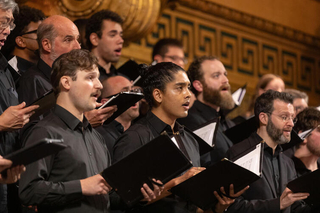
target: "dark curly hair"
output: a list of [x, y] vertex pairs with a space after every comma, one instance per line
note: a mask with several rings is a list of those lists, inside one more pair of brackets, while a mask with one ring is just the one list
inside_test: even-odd
[[192, 82], [196, 80], [198, 80], [201, 82], [203, 82], [203, 72], [201, 68], [202, 63], [207, 60], [218, 60], [218, 58], [214, 56], [201, 56], [193, 61], [190, 65], [187, 71], [188, 76], [191, 83], [191, 89], [193, 93], [197, 96], [198, 95], [198, 91], [192, 86]]
[[315, 108], [311, 107], [309, 107], [300, 112], [296, 117], [297, 118], [297, 122], [294, 127], [294, 130], [296, 130], [296, 132], [309, 130], [310, 129], [317, 127], [320, 123], [320, 111]]
[[16, 37], [22, 35], [22, 34], [27, 32], [28, 25], [32, 22], [36, 23], [40, 21], [45, 19], [46, 17], [42, 11], [40, 10], [24, 5], [20, 7], [20, 11], [18, 13], [18, 11], [13, 14], [15, 19], [14, 22], [16, 26], [11, 32], [6, 41], [5, 44], [1, 50], [4, 56], [8, 58], [14, 49], [16, 45], [15, 41]]
[[286, 103], [288, 103], [292, 104], [293, 102], [293, 96], [288, 93], [275, 91], [271, 90], [268, 90], [268, 91], [259, 96], [256, 100], [254, 108], [254, 112], [256, 120], [258, 123], [259, 125], [259, 115], [261, 112], [268, 113], [272, 113], [274, 109], [273, 107], [274, 103], [274, 100], [278, 100], [277, 99]]
[[173, 63], [169, 62], [163, 62], [149, 67], [145, 65], [144, 66], [140, 66], [140, 70], [139, 70], [141, 74], [143, 82], [143, 89], [146, 101], [147, 101], [151, 109], [154, 105], [155, 106], [153, 94], [154, 89], [159, 89], [159, 90], [164, 92], [166, 87], [166, 84], [174, 80], [174, 74], [178, 73], [180, 71], [184, 71], [181, 67]]
[[123, 21], [123, 19], [116, 13], [112, 11], [108, 10], [101, 10], [92, 15], [88, 20], [87, 24], [86, 25], [86, 31], [85, 35], [87, 46], [87, 47], [90, 51], [92, 48], [92, 44], [90, 40], [90, 35], [95, 32], [100, 39], [102, 35], [102, 25], [104, 20], [110, 20], [119, 24], [122, 25]]

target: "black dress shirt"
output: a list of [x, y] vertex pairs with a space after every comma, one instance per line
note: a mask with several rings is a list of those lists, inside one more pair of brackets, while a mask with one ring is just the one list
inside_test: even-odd
[[12, 75], [17, 89], [19, 86], [19, 82], [21, 75], [27, 71], [28, 69], [34, 65], [35, 64], [31, 62], [22, 58], [17, 56], [13, 56], [8, 62], [8, 63], [10, 66], [8, 67]]
[[111, 156], [111, 159], [113, 159], [113, 148], [117, 139], [122, 135], [124, 131], [124, 127], [120, 123], [115, 120], [114, 119], [111, 123], [107, 124], [104, 123], [103, 125], [96, 128], [95, 129], [103, 136], [104, 140], [105, 141], [109, 152]]
[[[280, 196], [285, 189], [288, 182], [289, 182], [297, 177], [292, 160], [282, 153], [280, 146], [276, 147], [275, 154], [272, 153], [272, 149], [264, 142], [264, 150], [262, 172], [262, 177], [250, 185], [250, 188], [241, 196], [235, 200], [234, 204], [229, 207], [227, 212], [242, 213], [280, 213]], [[237, 156], [238, 156], [245, 151], [256, 145], [263, 140], [257, 133], [253, 133], [250, 137], [241, 142], [236, 144], [227, 151], [226, 158], [233, 160]], [[307, 212], [311, 209], [302, 202], [298, 201], [291, 206], [282, 211], [282, 213], [299, 212]]]
[[[10, 106], [18, 105], [18, 93], [17, 95], [15, 84], [11, 74], [8, 68], [8, 63], [4, 56], [0, 52], [0, 115]], [[18, 131], [9, 131], [11, 132], [0, 131], [0, 155], [4, 156], [5, 155], [10, 153], [20, 148], [20, 143]], [[4, 184], [0, 184], [0, 212], [7, 212], [7, 186]]]
[[38, 205], [38, 212], [44, 212], [49, 213], [53, 212], [74, 213], [103, 213], [108, 212], [109, 204], [109, 199], [107, 195], [86, 196], [82, 195], [80, 180], [98, 174], [110, 165], [110, 157], [102, 137], [99, 133], [94, 130], [86, 119], [82, 123], [69, 112], [58, 105], [56, 105], [54, 112], [39, 122], [33, 129], [28, 136], [26, 142], [26, 146], [31, 145], [44, 138], [63, 139], [65, 144], [70, 146], [56, 154], [42, 159], [27, 166], [26, 171], [21, 177], [19, 191], [21, 201], [26, 205]]
[[[114, 147], [114, 157], [113, 162], [117, 162], [161, 134], [162, 132], [166, 131], [169, 135], [173, 136], [173, 133], [171, 127], [162, 121], [156, 116], [152, 112], [148, 112], [146, 117], [142, 118], [119, 137]], [[136, 209], [135, 212], [139, 212], [144, 213], [144, 212], [161, 213], [169, 213], [173, 212], [177, 213], [194, 212], [196, 211], [196, 207], [189, 203], [183, 201], [176, 196], [172, 195], [162, 199], [152, 204], [146, 206], [141, 209]], [[200, 166], [200, 162], [199, 149], [198, 145], [196, 141], [188, 132], [184, 131], [183, 127], [176, 122], [174, 129], [175, 133], [175, 138], [179, 137], [187, 153], [187, 157], [192, 161], [193, 166]]]
[[99, 80], [102, 82], [106, 79], [112, 76], [113, 76], [117, 75], [117, 71], [115, 67], [112, 64], [110, 67], [110, 73], [107, 73], [105, 69], [101, 66], [99, 64], [98, 68], [100, 73]]
[[[188, 112], [188, 116], [186, 118], [182, 118], [178, 119], [178, 122], [183, 125], [192, 130], [194, 130], [203, 124], [211, 120], [218, 118], [220, 115], [216, 110], [209, 106], [204, 104], [197, 100], [196, 100], [193, 105]], [[215, 146], [213, 150], [209, 153], [201, 157], [203, 166], [207, 166], [217, 162], [224, 158], [226, 151], [234, 144], [227, 137], [223, 132], [222, 124], [220, 121], [218, 128], [216, 136]]]
[[29, 68], [21, 77], [19, 81], [19, 89], [18, 87], [19, 100], [20, 102], [25, 101], [27, 105], [31, 104], [34, 101], [50, 90], [52, 89], [51, 80], [50, 82], [52, 68], [48, 65], [41, 59], [39, 59], [38, 63], [35, 65]]

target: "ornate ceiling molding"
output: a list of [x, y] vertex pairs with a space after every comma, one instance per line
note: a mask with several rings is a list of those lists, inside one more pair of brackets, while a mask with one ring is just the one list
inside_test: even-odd
[[211, 2], [204, 0], [172, 0], [168, 1], [174, 4], [178, 3], [183, 6], [198, 10], [202, 12], [206, 13], [247, 26], [253, 28], [269, 33], [310, 46], [320, 48], [320, 38], [286, 26], [273, 22], [264, 19], [242, 12], [238, 11], [234, 9]]

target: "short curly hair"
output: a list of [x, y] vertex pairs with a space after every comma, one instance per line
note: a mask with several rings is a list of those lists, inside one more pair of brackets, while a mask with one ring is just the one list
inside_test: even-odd
[[70, 76], [74, 82], [76, 79], [76, 75], [78, 70], [85, 71], [90, 71], [94, 69], [96, 67], [98, 67], [98, 61], [97, 57], [93, 55], [90, 51], [87, 50], [75, 49], [58, 57], [54, 62], [52, 66], [51, 78], [51, 82], [55, 96], [57, 97], [59, 95], [60, 91], [60, 80], [62, 76]]
[[92, 15], [88, 20], [87, 24], [86, 25], [86, 31], [85, 35], [87, 48], [90, 50], [92, 49], [92, 44], [90, 40], [90, 36], [92, 33], [96, 33], [100, 39], [102, 35], [102, 25], [104, 20], [110, 20], [119, 24], [122, 25], [123, 21], [123, 19], [116, 13], [112, 11], [108, 10], [101, 10]]
[[274, 111], [274, 100], [278, 100], [283, 101], [283, 102], [292, 104], [293, 102], [293, 97], [292, 95], [288, 93], [275, 91], [271, 90], [268, 90], [257, 98], [255, 103], [254, 110], [255, 118], [259, 125], [259, 116], [261, 112], [267, 113], [271, 113], [270, 114]]
[[211, 60], [211, 61], [215, 60], [219, 60], [217, 57], [213, 56], [202, 56], [200, 57], [195, 59], [190, 65], [187, 71], [188, 76], [191, 83], [191, 88], [192, 92], [197, 96], [198, 95], [198, 91], [192, 86], [193, 85], [192, 82], [196, 80], [198, 80], [201, 82], [203, 82], [203, 71], [201, 68], [202, 63], [207, 60]]
[[297, 122], [294, 127], [294, 130], [298, 131], [296, 132], [303, 131], [304, 131], [315, 128], [316, 127], [320, 124], [320, 111], [315, 108], [311, 107], [308, 107], [302, 111], [296, 116], [297, 120]]

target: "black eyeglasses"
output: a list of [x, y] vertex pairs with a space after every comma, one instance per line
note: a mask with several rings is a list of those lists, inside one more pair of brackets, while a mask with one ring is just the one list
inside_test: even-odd
[[28, 34], [37, 33], [37, 29], [35, 30], [30, 31], [20, 34], [20, 36]]

